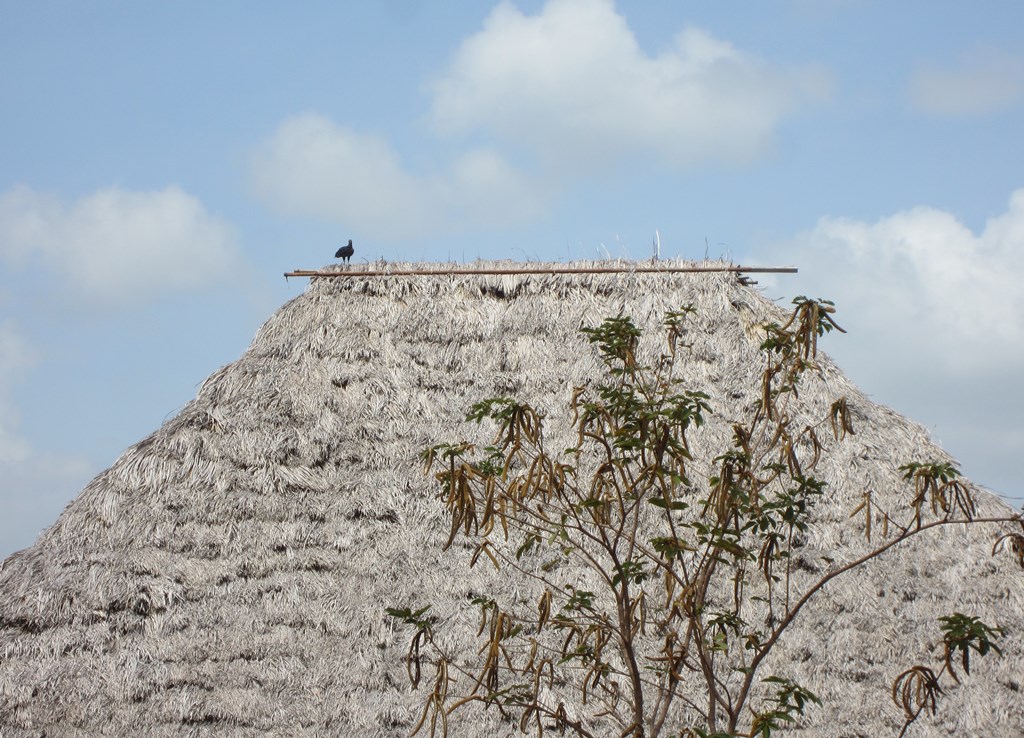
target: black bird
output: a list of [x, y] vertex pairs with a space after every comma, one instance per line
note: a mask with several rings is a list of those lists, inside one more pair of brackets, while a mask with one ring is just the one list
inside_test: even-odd
[[340, 258], [347, 262], [354, 253], [353, 241], [349, 238], [348, 244], [338, 249], [335, 255], [335, 258]]

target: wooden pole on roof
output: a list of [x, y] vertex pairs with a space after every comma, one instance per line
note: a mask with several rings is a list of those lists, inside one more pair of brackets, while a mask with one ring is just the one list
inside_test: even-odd
[[454, 268], [433, 270], [429, 269], [379, 269], [332, 271], [306, 270], [298, 269], [284, 273], [284, 277], [333, 278], [347, 278], [373, 276], [432, 276], [465, 275], [572, 274], [609, 273], [700, 273], [721, 272], [744, 273], [798, 273], [796, 267], [698, 266], [684, 267], [671, 267], [632, 265], [617, 267], [585, 267], [495, 268]]

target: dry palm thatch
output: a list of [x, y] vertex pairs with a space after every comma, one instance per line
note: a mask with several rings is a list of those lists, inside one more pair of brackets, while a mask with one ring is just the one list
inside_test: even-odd
[[[431, 480], [422, 476], [416, 453], [432, 443], [490, 432], [461, 422], [470, 404], [493, 395], [514, 395], [545, 411], [552, 439], [568, 431], [571, 392], [601, 372], [598, 358], [578, 329], [624, 313], [653, 336], [665, 311], [692, 302], [697, 309], [685, 371], [687, 384], [710, 394], [714, 415], [703, 437], [708, 449], [726, 442], [730, 423], [758, 398], [758, 326], [780, 317], [778, 308], [730, 274], [626, 274], [373, 276], [315, 281], [264, 325], [243, 357], [209, 376], [193, 402], [92, 481], [33, 546], [6, 559], [0, 571], [0, 735], [312, 735], [405, 736], [417, 720], [423, 695], [409, 691], [403, 660], [408, 638], [383, 611], [399, 603], [431, 604], [454, 638], [478, 625], [468, 600], [482, 591], [529, 599], [527, 588], [483, 565], [467, 570], [467, 549], [440, 550], [449, 532]], [[903, 722], [887, 691], [899, 671], [927, 658], [937, 639], [936, 617], [959, 609], [1006, 628], [1003, 658], [993, 657], [941, 701], [938, 717], [913, 726], [915, 736], [1024, 734], [1024, 580], [1012, 558], [990, 558], [991, 532], [949, 527], [904, 547], [827, 587], [812, 610], [801, 614], [772, 667], [816, 691], [823, 700], [796, 733], [823, 737], [894, 735]], [[848, 518], [866, 490], [891, 506], [912, 495], [896, 468], [912, 460], [949, 460], [920, 426], [865, 398], [826, 357], [822, 373], [800, 393], [808, 413], [824, 414], [835, 395], [846, 395], [858, 430], [818, 468], [830, 486], [807, 551], [847, 561], [866, 548], [859, 522]], [[451, 727], [456, 735], [515, 735], [515, 728], [493, 712], [459, 714]], [[1010, 510], [983, 491], [979, 506], [990, 513]]]

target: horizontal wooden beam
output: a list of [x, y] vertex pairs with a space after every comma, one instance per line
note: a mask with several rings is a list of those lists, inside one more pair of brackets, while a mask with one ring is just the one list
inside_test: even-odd
[[356, 269], [341, 271], [296, 270], [284, 273], [284, 277], [333, 278], [379, 276], [414, 276], [483, 275], [561, 274], [622, 273], [698, 273], [721, 272], [746, 273], [797, 273], [798, 269], [794, 267], [703, 266], [680, 267], [631, 265], [615, 267], [547, 267], [531, 268], [527, 267], [515, 268], [455, 268], [431, 270], [427, 269], [400, 269], [392, 270], [375, 268], [366, 270]]

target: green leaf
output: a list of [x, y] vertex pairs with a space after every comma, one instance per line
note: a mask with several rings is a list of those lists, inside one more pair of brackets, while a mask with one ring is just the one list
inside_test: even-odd
[[473, 421], [479, 424], [485, 417], [498, 421], [506, 420], [511, 417], [516, 410], [522, 406], [512, 398], [506, 397], [496, 397], [483, 400], [472, 405], [470, 411], [466, 417], [466, 421]]
[[427, 628], [437, 620], [433, 616], [425, 618], [423, 616], [431, 607], [428, 605], [414, 611], [410, 608], [385, 608], [385, 612], [392, 617], [402, 621], [405, 624], [409, 624], [421, 629]]
[[568, 611], [589, 610], [593, 610], [593, 601], [595, 596], [593, 592], [582, 590], [574, 590], [564, 609]]
[[956, 652], [960, 651], [961, 663], [965, 673], [969, 674], [969, 656], [971, 649], [983, 657], [992, 650], [1001, 655], [1001, 651], [995, 641], [1005, 633], [1001, 627], [989, 626], [976, 617], [965, 615], [957, 612], [950, 616], [939, 617], [944, 637], [947, 665], [952, 669], [951, 659]]
[[515, 556], [518, 561], [526, 554], [530, 552], [537, 543], [541, 542], [542, 539], [534, 533], [530, 532], [526, 534], [526, 535], [523, 543], [517, 548]]
[[662, 496], [655, 496], [647, 499], [647, 502], [652, 505], [663, 509], [681, 511], [685, 510], [689, 508], [689, 504], [680, 500], [666, 501]]
[[612, 581], [613, 586], [625, 581], [639, 584], [646, 580], [649, 575], [644, 569], [644, 562], [635, 559], [624, 562], [616, 567], [616, 571]]
[[677, 537], [657, 537], [649, 540], [654, 550], [667, 560], [671, 560], [682, 555], [687, 551], [694, 551], [694, 547], [687, 544], [684, 540]]

